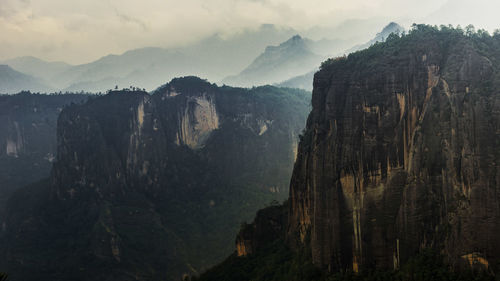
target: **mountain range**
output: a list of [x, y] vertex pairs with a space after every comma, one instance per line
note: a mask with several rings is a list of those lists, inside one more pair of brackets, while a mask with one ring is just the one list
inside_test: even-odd
[[37, 92], [49, 92], [54, 89], [47, 85], [41, 80], [29, 75], [20, 72], [15, 70], [7, 65], [0, 65], [0, 93], [17, 93], [26, 90]]
[[[360, 50], [365, 49], [378, 42], [383, 42], [387, 39], [390, 34], [402, 34], [405, 29], [398, 24], [393, 22], [392, 22], [385, 26], [381, 32], [377, 33], [375, 37], [367, 42], [350, 48], [341, 54], [346, 55]], [[306, 73], [302, 72], [301, 74], [294, 77], [289, 77], [280, 81], [281, 82], [276, 84], [281, 87], [299, 88], [307, 90], [312, 91], [313, 87], [313, 77], [317, 70], [318, 70], [319, 64], [317, 64], [312, 68], [312, 70]]]
[[[89, 63], [78, 65], [71, 65], [61, 62], [47, 62], [31, 57], [23, 57], [1, 62], [29, 76], [10, 81], [4, 88], [4, 92], [13, 93], [20, 90], [77, 92], [81, 91], [92, 92], [104, 92], [117, 86], [121, 88], [132, 86], [152, 90], [157, 86], [174, 77], [188, 75], [195, 75], [206, 78], [210, 81], [219, 82], [230, 85], [248, 87], [269, 84], [276, 84], [316, 69], [324, 59], [341, 54], [347, 47], [356, 44], [350, 40], [323, 38], [316, 41], [299, 36], [295, 30], [271, 25], [262, 25], [258, 30], [248, 30], [227, 39], [217, 34], [190, 45], [177, 48], [163, 48], [151, 47], [131, 50], [119, 55], [109, 55]], [[377, 35], [375, 40], [379, 40], [381, 36]]]
[[324, 60], [323, 56], [313, 53], [311, 46], [314, 42], [304, 39], [298, 35], [296, 35], [278, 46], [268, 46], [262, 54], [258, 56], [255, 60], [238, 75], [225, 78], [222, 82], [231, 85], [250, 87], [256, 85], [272, 84], [278, 81], [282, 81], [299, 74], [303, 73], [304, 69], [311, 69], [318, 66], [320, 62]]

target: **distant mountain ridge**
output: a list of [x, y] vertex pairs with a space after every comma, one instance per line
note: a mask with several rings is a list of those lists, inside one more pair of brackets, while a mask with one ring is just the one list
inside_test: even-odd
[[17, 93], [23, 90], [27, 90], [35, 92], [46, 92], [54, 90], [38, 79], [34, 77], [20, 72], [13, 69], [7, 65], [0, 65], [0, 94], [13, 93]]
[[[31, 56], [24, 56], [4, 61], [1, 63], [8, 65], [15, 70], [26, 74], [35, 77], [42, 79], [45, 83], [50, 84], [50, 82], [55, 76], [61, 74], [73, 66], [64, 62], [50, 62]], [[54, 87], [53, 85], [50, 86]]]
[[265, 24], [256, 30], [246, 30], [227, 39], [220, 35], [216, 34], [188, 46], [172, 48], [149, 47], [130, 50], [118, 55], [108, 55], [89, 63], [71, 66], [66, 64], [47, 62], [31, 57], [18, 58], [2, 62], [21, 72], [30, 74], [43, 80], [54, 89], [65, 91], [82, 91], [103, 92], [118, 85], [120, 88], [134, 86], [147, 89], [149, 91], [175, 77], [190, 75], [195, 75], [206, 78], [211, 81], [219, 81], [229, 75], [238, 72], [251, 62], [267, 45], [281, 43], [298, 32], [295, 30], [270, 24]]
[[[375, 37], [366, 43], [357, 45], [343, 52], [344, 54], [348, 54], [360, 50], [365, 49], [369, 47], [378, 42], [384, 42], [390, 34], [394, 33], [399, 34], [404, 33], [405, 29], [395, 22], [392, 22], [385, 26], [381, 32], [377, 33]], [[307, 90], [312, 91], [313, 87], [313, 81], [314, 73], [318, 70], [319, 64], [314, 67], [314, 69], [304, 74], [302, 74], [283, 80], [276, 84], [278, 86], [283, 87], [298, 88]]]
[[313, 44], [310, 40], [302, 38], [300, 35], [296, 35], [277, 46], [268, 46], [263, 53], [259, 56], [246, 68], [238, 75], [228, 77], [222, 81], [230, 85], [241, 86], [254, 86], [274, 83], [302, 73], [304, 69], [309, 69], [315, 67], [323, 60], [323, 56], [316, 54], [312, 51], [310, 46]]
[[[121, 88], [133, 86], [150, 91], [174, 77], [190, 75], [205, 77], [210, 81], [225, 83], [231, 85], [248, 87], [269, 84], [277, 84], [289, 87], [298, 87], [310, 90], [311, 76], [303, 73], [315, 71], [324, 59], [342, 54], [347, 47], [356, 44], [348, 39], [333, 39], [335, 34], [315, 41], [299, 35], [295, 29], [266, 24], [255, 30], [248, 30], [228, 38], [215, 34], [196, 43], [182, 47], [172, 48], [148, 47], [126, 51], [119, 55], [108, 55], [89, 63], [77, 65], [71, 65], [61, 62], [48, 62], [32, 57], [22, 57], [2, 62], [15, 70], [34, 77], [46, 87], [34, 87], [26, 82], [31, 89], [48, 91], [52, 90], [77, 92], [81, 91], [94, 92], [104, 92], [117, 86]], [[382, 40], [395, 30], [402, 30], [398, 24], [391, 23], [371, 41], [351, 48], [347, 52], [365, 47]], [[28, 90], [21, 85], [5, 89], [9, 91]], [[339, 28], [333, 31], [340, 32]]]
[[377, 33], [375, 37], [369, 41], [363, 44], [357, 45], [347, 50], [346, 53], [347, 54], [360, 50], [365, 49], [378, 42], [383, 42], [387, 39], [389, 35], [394, 33], [396, 34], [400, 34], [404, 32], [405, 30], [403, 27], [398, 24], [394, 22], [392, 22], [385, 26], [381, 32]]

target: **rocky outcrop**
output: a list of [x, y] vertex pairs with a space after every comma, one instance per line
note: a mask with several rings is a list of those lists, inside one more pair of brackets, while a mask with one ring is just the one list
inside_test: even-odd
[[449, 263], [457, 267], [465, 265], [478, 265], [495, 272], [500, 270], [500, 241], [497, 237], [500, 230], [500, 168], [497, 162], [500, 157], [500, 96], [498, 92], [498, 37], [467, 37], [455, 30], [438, 31], [430, 27], [420, 26], [403, 38], [391, 38], [388, 42], [325, 64], [315, 76], [312, 103], [313, 108], [308, 120], [307, 128], [301, 142], [290, 188], [290, 212], [288, 238], [294, 246], [310, 243], [313, 262], [318, 266], [331, 272], [369, 268], [396, 269], [417, 253], [426, 248], [433, 248], [445, 255]]
[[284, 237], [288, 218], [288, 208], [278, 205], [274, 205], [258, 211], [255, 220], [250, 224], [243, 224], [236, 239], [236, 253], [239, 257], [253, 254], [271, 244], [275, 241]]
[[209, 97], [203, 95], [200, 97], [195, 97], [188, 100], [183, 114], [179, 117], [180, 131], [176, 134], [177, 138], [176, 143], [179, 145], [184, 144], [193, 149], [199, 148], [204, 145], [205, 140], [209, 137], [211, 132], [219, 128], [219, 117], [218, 117], [215, 104]]
[[[186, 77], [173, 80], [151, 94], [140, 91], [113, 91], [106, 95], [91, 99], [87, 103], [69, 106], [61, 112], [58, 122], [57, 135], [58, 140], [57, 155], [48, 183], [20, 191], [10, 202], [9, 215], [1, 240], [0, 246], [7, 253], [0, 261], [0, 265], [21, 281], [38, 279], [43, 271], [47, 279], [55, 278], [78, 280], [178, 280], [185, 275], [195, 275], [228, 255], [233, 249], [232, 240], [241, 221], [249, 220], [256, 210], [273, 200], [283, 200], [287, 196], [285, 191], [292, 170], [295, 138], [302, 129], [308, 109], [308, 93], [301, 91], [264, 87], [249, 90], [217, 86], [195, 77]], [[40, 263], [34, 257], [49, 257], [50, 262]]]

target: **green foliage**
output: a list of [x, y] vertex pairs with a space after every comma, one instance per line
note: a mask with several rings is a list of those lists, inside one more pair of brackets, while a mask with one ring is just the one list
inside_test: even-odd
[[280, 240], [254, 255], [242, 257], [231, 256], [223, 263], [208, 271], [199, 277], [194, 277], [192, 281], [262, 281], [470, 281], [496, 281], [495, 277], [483, 271], [478, 272], [470, 270], [466, 271], [452, 271], [448, 265], [444, 263], [444, 257], [432, 250], [426, 250], [409, 260], [399, 271], [387, 270], [366, 270], [359, 273], [348, 272], [329, 274], [321, 271], [312, 264], [310, 256], [306, 255], [307, 251], [303, 249], [296, 253], [286, 247]]
[[234, 254], [221, 264], [208, 271], [198, 278], [194, 276], [193, 281], [239, 281], [262, 280], [271, 281], [288, 280], [292, 281], [307, 280], [313, 280], [321, 277], [321, 272], [312, 264], [305, 251], [301, 251], [297, 254], [290, 250], [282, 241], [279, 240], [256, 254], [245, 257], [238, 257]]
[[[498, 47], [500, 43], [500, 33], [497, 31], [492, 35], [483, 29], [476, 30], [472, 25], [467, 26], [464, 31], [460, 26], [455, 27], [448, 25], [435, 26], [422, 24], [413, 24], [411, 30], [406, 34], [391, 34], [385, 42], [379, 42], [366, 49], [349, 54], [347, 58], [341, 57], [333, 59], [329, 59], [322, 63], [321, 70], [326, 69], [348, 67], [353, 67], [357, 65], [361, 65], [371, 67], [385, 65], [388, 67], [394, 66], [401, 54], [412, 55], [412, 51], [418, 50], [429, 49], [429, 47], [438, 47], [445, 50], [463, 40], [469, 40], [474, 46], [480, 50], [486, 51], [485, 55], [498, 57]], [[433, 42], [439, 42], [439, 46], [424, 46]], [[388, 57], [394, 60], [386, 61]]]
[[[59, 116], [59, 133], [67, 137], [64, 144], [70, 153], [60, 155], [54, 167], [54, 175], [68, 180], [55, 187], [63, 190], [72, 186], [74, 181], [79, 181], [79, 174], [69, 163], [72, 155], [78, 155], [82, 162], [87, 163], [88, 179], [92, 179], [92, 186], [99, 186], [99, 194], [95, 193], [96, 188], [81, 188], [78, 200], [52, 200], [54, 186], [47, 181], [33, 187], [20, 190], [10, 200], [8, 230], [0, 241], [12, 253], [24, 258], [22, 265], [10, 256], [0, 264], [10, 271], [15, 280], [31, 280], [45, 272], [43, 280], [79, 280], [100, 279], [113, 275], [116, 280], [127, 280], [126, 274], [134, 274], [146, 280], [179, 280], [184, 273], [196, 274], [223, 260], [234, 250], [234, 240], [242, 221], [251, 221], [258, 209], [285, 199], [293, 165], [292, 143], [304, 126], [309, 107], [310, 94], [304, 91], [267, 86], [248, 89], [216, 86], [196, 77], [188, 77], [176, 79], [151, 94], [131, 89], [111, 91], [107, 95], [90, 98], [88, 103], [69, 105]], [[158, 171], [151, 172], [151, 178], [159, 180], [149, 184], [140, 177], [128, 179], [128, 186], [108, 177], [125, 168], [130, 148], [131, 120], [135, 120], [134, 109], [146, 96], [155, 105], [150, 115], [161, 124], [151, 146], [154, 156], [144, 156]], [[178, 110], [200, 95], [204, 95], [214, 100], [220, 123], [201, 148], [194, 150], [174, 142], [179, 120]], [[119, 246], [119, 263], [111, 250], [114, 242]], [[164, 99], [164, 90], [183, 93]], [[260, 135], [260, 122], [267, 122], [268, 130]], [[144, 130], [145, 134], [155, 132], [150, 128]]]

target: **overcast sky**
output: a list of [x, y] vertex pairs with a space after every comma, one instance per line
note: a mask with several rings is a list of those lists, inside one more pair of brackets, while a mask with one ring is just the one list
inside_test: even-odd
[[0, 59], [6, 59], [18, 56], [31, 55], [48, 60], [62, 60], [71, 63], [79, 63], [88, 62], [110, 53], [121, 53], [130, 49], [148, 46], [160, 46], [164, 47], [177, 46], [201, 39], [215, 33], [223, 34], [228, 36], [244, 29], [257, 28], [260, 24], [268, 23], [295, 28], [300, 31], [316, 26], [333, 26], [347, 19], [360, 19], [381, 18], [397, 21], [406, 26], [413, 22], [471, 24], [491, 30], [500, 26], [500, 18], [496, 15], [500, 9], [500, 1], [496, 0], [341, 0], [134, 0], [0, 0]]

